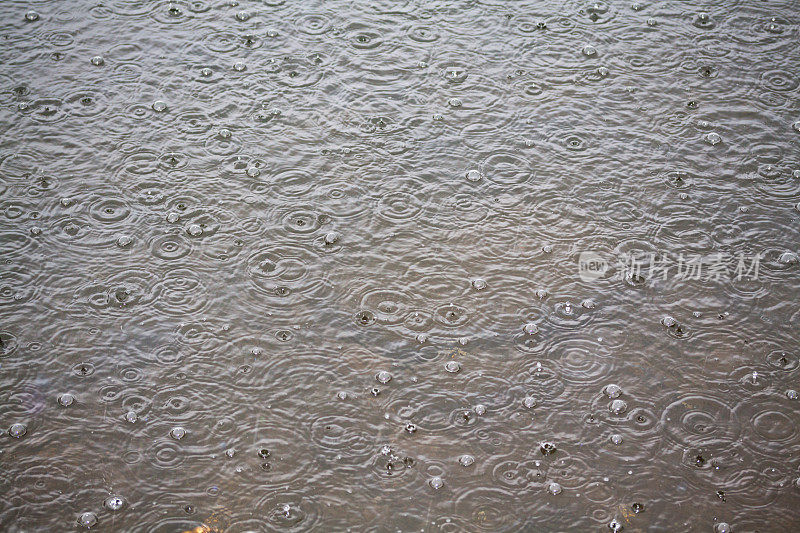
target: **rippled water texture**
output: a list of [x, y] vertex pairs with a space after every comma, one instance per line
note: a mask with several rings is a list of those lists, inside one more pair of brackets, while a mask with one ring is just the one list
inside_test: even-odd
[[[244, 532], [249, 531], [618, 531], [800, 531], [800, 277], [800, 5], [797, 1], [659, 2], [503, 1], [73, 0], [3, 0], [0, 11], [0, 531]], [[622, 276], [582, 277], [577, 262], [586, 250], [608, 259], [625, 254], [762, 255], [758, 279]]]

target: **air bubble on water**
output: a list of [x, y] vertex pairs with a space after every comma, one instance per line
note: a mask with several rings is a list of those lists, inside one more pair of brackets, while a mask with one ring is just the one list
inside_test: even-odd
[[656, 19], [651, 17], [652, 18], [648, 18], [646, 22], [648, 26], [653, 27], [657, 25], [657, 23]]
[[387, 371], [384, 370], [380, 371], [376, 374], [376, 379], [379, 383], [384, 384], [388, 383], [392, 379], [392, 375]]
[[732, 530], [729, 524], [724, 522], [719, 522], [714, 525], [714, 533], [731, 533]]
[[196, 224], [191, 224], [187, 229], [187, 233], [191, 236], [198, 236], [202, 235], [203, 231], [202, 227], [200, 225]]
[[68, 407], [72, 405], [75, 401], [75, 397], [70, 393], [63, 393], [58, 398], [58, 403], [64, 407]]
[[248, 68], [244, 62], [237, 62], [233, 64], [233, 68], [235, 71], [240, 72], [244, 71]]
[[437, 476], [433, 476], [429, 481], [429, 485], [435, 490], [437, 490], [443, 487], [444, 483], [441, 477]]
[[788, 399], [792, 400], [796, 400], [798, 396], [798, 394], [796, 390], [790, 389], [786, 391], [786, 395]]
[[225, 453], [227, 457], [232, 458], [235, 456], [235, 449], [233, 448], [228, 448]]
[[534, 398], [530, 396], [526, 396], [523, 400], [523, 406], [529, 409], [533, 408], [537, 406], [537, 400]]
[[464, 454], [459, 457], [458, 461], [461, 466], [466, 467], [470, 466], [474, 464], [475, 460], [473, 456], [468, 454]]
[[800, 261], [798, 255], [792, 252], [783, 252], [779, 258], [779, 261], [783, 264], [791, 265], [798, 264]]
[[125, 416], [125, 420], [130, 423], [136, 423], [138, 419], [138, 416], [136, 412], [132, 410], [131, 410], [127, 412]]
[[167, 214], [166, 218], [167, 222], [174, 223], [178, 222], [180, 218], [180, 217], [179, 213], [171, 212]]
[[557, 495], [561, 494], [562, 490], [563, 490], [560, 484], [556, 482], [550, 482], [547, 487], [547, 491], [551, 494], [553, 495]]
[[709, 144], [713, 146], [718, 144], [720, 143], [722, 139], [721, 139], [720, 135], [715, 132], [709, 132], [705, 137], [705, 141]]
[[469, 181], [475, 182], [479, 181], [482, 177], [480, 170], [472, 169], [466, 172], [466, 179]]
[[231, 138], [232, 134], [230, 130], [226, 128], [223, 128], [219, 130], [218, 135], [221, 139], [225, 139], [226, 140]]
[[104, 506], [111, 511], [118, 511], [122, 509], [125, 505], [124, 499], [118, 496], [110, 496], [104, 500]]
[[35, 11], [28, 11], [25, 15], [25, 19], [30, 22], [36, 21], [40, 18], [39, 14]]
[[668, 316], [664, 316], [661, 320], [661, 324], [667, 328], [671, 328], [677, 325], [678, 323], [676, 319], [674, 317], [667, 315]]
[[249, 13], [245, 11], [240, 11], [236, 13], [235, 18], [239, 21], [247, 21], [250, 17]]
[[622, 524], [618, 521], [618, 520], [614, 519], [608, 524], [609, 529], [613, 532], [618, 532], [622, 530], [623, 528]]
[[609, 405], [609, 410], [613, 413], [618, 415], [624, 413], [627, 409], [627, 404], [624, 400], [618, 399], [614, 399]]
[[126, 235], [123, 235], [117, 238], [117, 245], [124, 248], [125, 247], [129, 246], [132, 242], [132, 238], [131, 237]]
[[610, 384], [605, 386], [603, 390], [604, 394], [610, 398], [615, 399], [619, 397], [622, 393], [622, 388], [615, 384]]
[[474, 412], [479, 416], [483, 416], [486, 412], [486, 408], [483, 404], [479, 404], [474, 407]]
[[14, 423], [9, 427], [8, 433], [11, 437], [19, 439], [24, 436], [27, 432], [27, 428], [25, 424], [19, 423]]
[[528, 323], [523, 326], [523, 332], [527, 334], [528, 335], [535, 335], [539, 333], [539, 326], [534, 323]]
[[405, 431], [410, 434], [414, 434], [417, 430], [417, 426], [416, 425], [412, 423], [408, 423], [405, 427]]
[[461, 364], [456, 361], [451, 361], [453, 360], [449, 361], [445, 364], [445, 370], [449, 373], [458, 373], [461, 369]]
[[84, 512], [79, 516], [77, 521], [79, 526], [88, 529], [90, 529], [95, 526], [98, 522], [97, 516], [92, 512]]
[[164, 101], [158, 100], [152, 104], [152, 109], [157, 112], [162, 112], [166, 111], [168, 106], [167, 105]]
[[587, 45], [583, 47], [582, 52], [585, 56], [590, 57], [596, 56], [597, 55], [597, 51], [595, 47], [590, 45]]
[[462, 101], [458, 98], [453, 97], [455, 98], [450, 98], [448, 101], [449, 106], [453, 108], [457, 108], [462, 106]]
[[474, 289], [480, 291], [486, 288], [488, 286], [487, 285], [486, 281], [480, 278], [476, 278], [472, 280], [472, 285]]
[[103, 57], [98, 55], [99, 56], [95, 56], [90, 59], [91, 64], [97, 66], [102, 66], [104, 63], [104, 59]]
[[348, 395], [346, 391], [339, 391], [337, 394], [337, 398], [341, 400], [346, 400], [348, 397]]
[[332, 245], [339, 241], [341, 236], [339, 232], [333, 231], [331, 231], [326, 234], [324, 238], [324, 242], [328, 245]]
[[435, 121], [442, 121], [444, 118], [445, 117], [441, 114], [437, 113], [433, 115], [432, 118]]
[[792, 126], [795, 131], [800, 132], [800, 121], [794, 122]]
[[170, 430], [170, 437], [171, 437], [175, 440], [181, 440], [186, 435], [186, 431], [183, 427], [177, 426]]
[[618, 445], [622, 444], [624, 439], [623, 439], [622, 435], [618, 434], [612, 434], [610, 438], [610, 440], [614, 445]]

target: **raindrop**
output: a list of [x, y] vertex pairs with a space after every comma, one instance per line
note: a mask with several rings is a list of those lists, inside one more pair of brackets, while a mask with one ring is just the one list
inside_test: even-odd
[[622, 444], [623, 443], [623, 439], [622, 435], [618, 434], [612, 434], [610, 438], [610, 440], [613, 444], [618, 445]]
[[39, 14], [35, 11], [28, 11], [25, 15], [25, 19], [30, 22], [31, 22], [35, 21], [39, 19]]
[[481, 172], [475, 169], [470, 169], [466, 174], [466, 179], [469, 181], [475, 182], [480, 181], [482, 177]]
[[98, 523], [97, 517], [94, 513], [90, 512], [83, 512], [79, 517], [77, 521], [79, 526], [84, 527], [82, 528], [90, 529]]
[[117, 496], [109, 496], [104, 502], [104, 506], [108, 509], [112, 511], [118, 511], [122, 509], [125, 505], [125, 501], [121, 497]]
[[529, 409], [533, 408], [537, 406], [537, 402], [535, 398], [528, 396], [526, 396], [523, 400], [523, 406]]
[[610, 398], [615, 399], [619, 397], [622, 393], [622, 389], [618, 385], [614, 384], [608, 384], [603, 390], [604, 394]]
[[483, 404], [479, 404], [475, 406], [474, 411], [478, 416], [483, 416], [486, 412], [486, 408]]
[[387, 371], [384, 370], [379, 372], [376, 375], [376, 379], [379, 383], [384, 384], [388, 383], [392, 378], [391, 374]]
[[561, 494], [562, 490], [563, 490], [560, 484], [556, 482], [550, 482], [547, 487], [547, 490], [550, 494], [555, 495]]
[[132, 239], [131, 237], [126, 235], [121, 235], [117, 240], [117, 244], [118, 246], [123, 248], [128, 246], [132, 243]]
[[9, 435], [14, 438], [20, 438], [24, 436], [27, 432], [27, 426], [21, 423], [16, 423], [11, 425], [8, 431]]
[[179, 426], [175, 426], [177, 427], [172, 428], [170, 432], [170, 436], [174, 439], [177, 440], [181, 440], [186, 434], [186, 430]]
[[705, 139], [707, 143], [713, 146], [716, 145], [720, 143], [722, 139], [721, 139], [720, 135], [714, 132], [711, 132], [706, 135]]
[[202, 235], [203, 231], [201, 226], [197, 224], [191, 224], [187, 229], [187, 233], [191, 236], [198, 236]]
[[429, 485], [435, 490], [437, 490], [443, 487], [444, 483], [441, 477], [437, 476], [435, 476], [429, 480]]
[[475, 278], [477, 279], [472, 280], [472, 285], [474, 289], [479, 291], [485, 289], [487, 285], [486, 281], [480, 278]]
[[523, 328], [524, 333], [528, 334], [529, 335], [535, 335], [539, 333], [539, 328], [536, 324], [532, 323], [527, 323]]
[[163, 112], [167, 110], [167, 105], [164, 101], [158, 100], [152, 104], [152, 109], [157, 112]]
[[125, 420], [130, 423], [136, 423], [138, 419], [138, 416], [136, 412], [132, 410], [131, 410], [127, 412], [125, 416]]
[[728, 523], [723, 522], [719, 522], [714, 525], [714, 532], [717, 533], [731, 533], [731, 528]]
[[620, 399], [616, 399], [611, 402], [609, 406], [609, 410], [613, 413], [618, 415], [624, 413], [627, 409], [627, 405], [625, 401]]
[[456, 361], [448, 361], [445, 365], [445, 370], [450, 373], [456, 373], [460, 371], [461, 369], [461, 364]]
[[474, 464], [475, 460], [473, 456], [468, 454], [463, 454], [465, 455], [460, 456], [458, 461], [460, 465], [466, 467], [470, 466]]
[[90, 63], [96, 66], [102, 66], [104, 63], [104, 59], [103, 57], [98, 55], [91, 58]]
[[58, 398], [58, 403], [65, 407], [69, 407], [75, 402], [75, 398], [72, 394], [68, 393], [63, 393]]

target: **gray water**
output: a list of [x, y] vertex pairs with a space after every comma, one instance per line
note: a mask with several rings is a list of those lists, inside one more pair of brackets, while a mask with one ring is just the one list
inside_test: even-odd
[[623, 531], [780, 532], [800, 529], [800, 303], [800, 45], [800, 4], [796, 1], [664, 2], [448, 1], [2, 1], [0, 42], [0, 531], [244, 532], [249, 531]]

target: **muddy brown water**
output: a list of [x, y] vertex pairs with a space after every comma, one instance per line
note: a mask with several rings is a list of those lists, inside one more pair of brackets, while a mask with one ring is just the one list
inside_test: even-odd
[[226, 531], [622, 531], [781, 532], [800, 529], [800, 303], [800, 46], [800, 4], [796, 1], [664, 2], [444, 1], [6, 1], [0, 8], [0, 530], [14, 532], [91, 530], [138, 532]]

